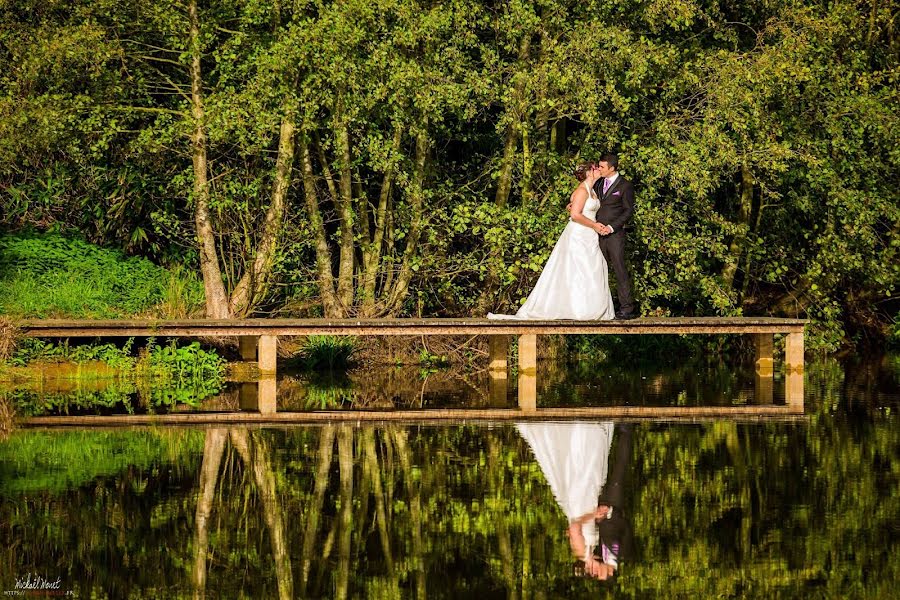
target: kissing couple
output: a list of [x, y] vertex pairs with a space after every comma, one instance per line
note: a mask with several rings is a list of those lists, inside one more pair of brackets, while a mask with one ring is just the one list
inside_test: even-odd
[[[573, 173], [579, 184], [572, 193], [568, 207], [570, 220], [556, 243], [533, 290], [515, 315], [488, 313], [487, 319], [553, 320], [558, 319], [589, 320], [626, 320], [636, 318], [630, 278], [625, 261], [626, 226], [632, 217], [634, 209], [634, 190], [631, 182], [618, 173], [618, 157], [614, 154], [604, 154], [598, 161], [580, 163]], [[612, 266], [616, 278], [619, 309], [615, 310], [608, 280], [608, 265]]]

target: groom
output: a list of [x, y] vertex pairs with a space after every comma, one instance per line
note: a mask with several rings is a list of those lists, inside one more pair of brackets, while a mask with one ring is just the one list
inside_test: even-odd
[[632, 217], [634, 208], [634, 190], [632, 184], [618, 173], [618, 155], [609, 153], [602, 155], [596, 167], [596, 171], [600, 176], [594, 184], [594, 190], [600, 200], [601, 205], [596, 217], [597, 222], [606, 225], [600, 236], [600, 248], [608, 264], [612, 266], [616, 277], [619, 308], [615, 315], [617, 320], [635, 319], [637, 316], [631, 290], [631, 281], [625, 262], [625, 242], [626, 238], [625, 227]]

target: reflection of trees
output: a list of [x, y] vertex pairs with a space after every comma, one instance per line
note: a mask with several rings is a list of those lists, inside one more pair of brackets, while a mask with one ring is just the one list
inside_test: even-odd
[[195, 524], [195, 556], [193, 574], [194, 598], [206, 598], [207, 566], [209, 554], [209, 540], [208, 523], [212, 512], [221, 461], [228, 439], [253, 477], [262, 505], [264, 521], [269, 533], [274, 561], [279, 599], [293, 598], [293, 582], [284, 523], [285, 515], [281, 507], [271, 460], [272, 453], [266, 440], [256, 432], [249, 432], [245, 429], [234, 428], [230, 429], [211, 429], [207, 431], [200, 477], [200, 488], [198, 496]]
[[[592, 583], [571, 578], [571, 557], [564, 534], [565, 519], [528, 448], [512, 427], [327, 426], [281, 430], [211, 429], [204, 431], [36, 433], [18, 432], [0, 446], [0, 538], [10, 542], [0, 549], [0, 579], [52, 564], [81, 597], [373, 597], [568, 597], [599, 593]], [[844, 597], [886, 597], [900, 581], [900, 555], [897, 538], [900, 449], [895, 414], [879, 409], [881, 400], [866, 398], [863, 376], [847, 382], [840, 367], [810, 366], [807, 403], [809, 423], [642, 425], [635, 428], [630, 493], [637, 559], [623, 565], [616, 594], [626, 597]], [[860, 391], [850, 417], [839, 405], [846, 385]], [[26, 476], [57, 479], [56, 486], [22, 487]]]
[[315, 487], [311, 501], [309, 502], [305, 529], [304, 529], [300, 567], [301, 576], [300, 578], [299, 595], [304, 597], [309, 579], [310, 570], [314, 557], [316, 536], [319, 530], [319, 524], [328, 481], [328, 473], [330, 468], [334, 441], [334, 426], [327, 425], [321, 429], [314, 482]]
[[206, 436], [200, 473], [200, 489], [198, 497], [195, 521], [196, 534], [195, 539], [195, 556], [193, 574], [193, 581], [195, 589], [195, 598], [204, 598], [206, 588], [209, 533], [209, 519], [211, 514], [220, 465], [225, 446], [227, 431], [222, 429], [211, 429], [206, 432]]

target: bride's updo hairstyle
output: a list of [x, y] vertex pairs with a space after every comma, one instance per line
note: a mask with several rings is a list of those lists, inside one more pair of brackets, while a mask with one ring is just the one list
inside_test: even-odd
[[594, 163], [590, 162], [582, 162], [576, 166], [574, 171], [574, 175], [578, 182], [582, 182], [586, 179], [588, 172], [594, 167]]

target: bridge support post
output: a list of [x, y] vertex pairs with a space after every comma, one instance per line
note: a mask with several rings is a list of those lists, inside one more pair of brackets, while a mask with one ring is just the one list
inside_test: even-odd
[[798, 370], [802, 372], [804, 369], [804, 335], [801, 331], [797, 333], [790, 333], [786, 335], [785, 350], [785, 368], [788, 370]]
[[259, 409], [259, 399], [258, 401], [259, 390], [258, 383], [254, 382], [242, 382], [239, 389], [239, 405], [241, 410], [250, 411], [255, 411]]
[[770, 370], [768, 373], [756, 371], [755, 378], [754, 399], [754, 403], [760, 405], [771, 405], [774, 401], [774, 374]]
[[508, 372], [505, 370], [493, 370], [489, 372], [489, 405], [493, 407], [507, 407], [508, 378]]
[[259, 337], [258, 350], [258, 362], [260, 373], [265, 376], [275, 377], [276, 373], [277, 345], [277, 336], [267, 335], [263, 335]]
[[248, 411], [255, 411], [261, 414], [274, 414], [277, 410], [277, 386], [275, 377], [267, 376], [262, 378], [257, 382], [246, 382], [242, 383], [239, 392], [239, 403], [241, 410]]
[[772, 404], [773, 400], [774, 368], [774, 334], [768, 333], [753, 334], [755, 350], [755, 377], [754, 400], [756, 404]]
[[258, 409], [261, 414], [275, 414], [277, 410], [277, 384], [275, 375], [262, 377], [258, 383]]
[[785, 372], [786, 378], [785, 399], [788, 406], [800, 412], [804, 411], [804, 335], [802, 331], [797, 333], [790, 333], [786, 336], [785, 347]]
[[533, 334], [519, 335], [518, 342], [518, 400], [519, 408], [524, 411], [536, 411], [537, 366], [536, 359], [536, 346], [537, 336]]

